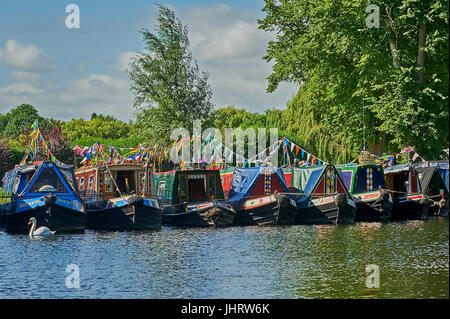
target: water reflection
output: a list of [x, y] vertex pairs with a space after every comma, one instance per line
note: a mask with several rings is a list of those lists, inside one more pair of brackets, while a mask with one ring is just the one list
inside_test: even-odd
[[[180, 229], [165, 227], [160, 231], [138, 232], [101, 232], [87, 231], [83, 234], [60, 235], [40, 240], [30, 241], [27, 235], [10, 235], [0, 231], [0, 298], [244, 298], [448, 298], [449, 284], [449, 254], [448, 219], [434, 218], [427, 221], [420, 221], [382, 224], [378, 223], [361, 223], [351, 226], [236, 227], [224, 229]], [[80, 269], [81, 289], [70, 289], [65, 286], [67, 264], [77, 264]], [[366, 277], [365, 268], [369, 263], [380, 266], [380, 289], [370, 289], [365, 286]]]

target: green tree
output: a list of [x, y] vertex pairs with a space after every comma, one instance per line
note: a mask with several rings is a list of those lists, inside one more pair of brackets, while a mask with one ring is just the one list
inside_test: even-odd
[[143, 52], [131, 63], [129, 75], [132, 82], [131, 88], [134, 94], [134, 105], [137, 111], [137, 126], [142, 136], [159, 143], [166, 144], [170, 142], [169, 138], [172, 130], [178, 127], [191, 128], [193, 120], [201, 119], [208, 115], [212, 108], [212, 92], [208, 82], [208, 74], [200, 70], [189, 49], [188, 29], [174, 13], [168, 8], [158, 5], [159, 10], [157, 36], [146, 29], [141, 31], [147, 50]]
[[[275, 41], [269, 42], [265, 60], [274, 62], [273, 71], [269, 78], [268, 91], [272, 93], [282, 81], [296, 82], [302, 85], [300, 100], [307, 100], [305, 107], [314, 114], [314, 121], [322, 124], [322, 130], [340, 141], [351, 135], [353, 142], [348, 145], [354, 152], [361, 149], [365, 138], [372, 153], [397, 152], [400, 147], [411, 144], [426, 158], [436, 157], [441, 150], [448, 147], [448, 68], [448, 1], [442, 0], [419, 1], [415, 0], [377, 1], [380, 12], [380, 28], [367, 28], [366, 20], [370, 14], [365, 9], [372, 1], [331, 0], [315, 1], [284, 1], [266, 0], [265, 17], [259, 21], [260, 29], [277, 33]], [[296, 116], [291, 121], [302, 122], [302, 118]]]
[[50, 122], [39, 115], [37, 110], [31, 105], [27, 104], [22, 104], [14, 108], [2, 116], [2, 119], [0, 119], [0, 131], [5, 137], [14, 139], [20, 137], [18, 136], [22, 133], [31, 131], [31, 126], [35, 120], [39, 120], [39, 126], [44, 129], [50, 127]]
[[121, 121], [113, 119], [112, 117], [99, 115], [97, 116], [92, 116], [91, 120], [77, 119], [73, 119], [63, 124], [62, 128], [64, 133], [66, 134], [71, 141], [76, 141], [75, 140], [88, 137], [97, 138], [110, 138], [114, 139], [126, 137], [130, 134], [130, 125]]

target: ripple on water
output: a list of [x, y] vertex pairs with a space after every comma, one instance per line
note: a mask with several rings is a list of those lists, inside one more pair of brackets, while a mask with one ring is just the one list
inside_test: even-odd
[[[160, 231], [140, 232], [101, 232], [87, 231], [82, 234], [66, 234], [32, 241], [25, 235], [13, 235], [0, 231], [0, 298], [448, 298], [449, 284], [449, 252], [448, 219], [433, 218], [427, 221], [420, 221], [382, 224], [378, 223], [360, 223], [350, 226], [235, 227], [224, 229], [181, 229], [165, 227]], [[368, 264], [377, 264], [380, 270], [380, 289], [370, 289], [365, 286], [366, 277], [365, 268]], [[70, 264], [78, 264], [80, 271], [80, 289], [68, 289], [65, 284], [67, 274], [66, 266]]]

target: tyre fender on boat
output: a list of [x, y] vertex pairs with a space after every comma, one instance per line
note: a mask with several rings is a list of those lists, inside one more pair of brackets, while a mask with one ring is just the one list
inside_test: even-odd
[[419, 203], [421, 207], [420, 211], [420, 215], [421, 219], [427, 219], [429, 215], [429, 211], [431, 206], [431, 200], [428, 198], [429, 197], [424, 195], [420, 200]]
[[391, 196], [388, 191], [384, 190], [383, 189], [380, 195], [375, 202], [374, 205], [381, 205], [380, 217], [382, 221], [390, 221], [392, 216], [392, 212], [393, 202]]
[[338, 211], [337, 224], [345, 225], [346, 224], [354, 224], [356, 212], [356, 206], [352, 205], [348, 202], [350, 200], [343, 194], [338, 194], [335, 198], [335, 203], [338, 208]]

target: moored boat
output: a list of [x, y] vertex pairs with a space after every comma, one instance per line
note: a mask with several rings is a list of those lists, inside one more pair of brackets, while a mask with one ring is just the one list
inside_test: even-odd
[[295, 222], [296, 208], [291, 204], [289, 196], [289, 190], [286, 184], [282, 169], [273, 167], [268, 165], [245, 168], [235, 168], [228, 199], [235, 209], [237, 213], [235, 221], [235, 225], [257, 225], [261, 226], [274, 225], [290, 225]]
[[307, 167], [292, 167], [284, 171], [290, 181], [290, 192], [296, 194], [291, 202], [296, 206], [297, 212], [295, 220], [295, 224], [338, 224], [345, 225], [354, 223], [355, 219], [356, 206], [346, 188], [340, 173], [333, 165], [318, 165]]
[[85, 204], [79, 195], [72, 165], [58, 164], [48, 161], [43, 161], [33, 164], [19, 165], [5, 175], [4, 185], [8, 185], [3, 191], [11, 193], [11, 201], [4, 206], [3, 211], [3, 226], [8, 232], [19, 233], [28, 233], [29, 229], [28, 222], [33, 217], [36, 219], [38, 227], [45, 226], [58, 233], [67, 232], [77, 232], [85, 230], [86, 220], [86, 215]]
[[182, 227], [204, 227], [208, 226], [217, 227], [225, 227], [233, 225], [236, 213], [231, 205], [225, 201], [220, 177], [219, 170], [205, 169], [191, 169], [189, 170], [175, 170], [167, 172], [155, 173], [155, 181], [158, 197], [163, 202], [163, 224], [168, 225]]
[[364, 165], [345, 165], [337, 167], [341, 172], [345, 185], [349, 192], [353, 197], [357, 208], [355, 217], [355, 221], [376, 222], [386, 222], [391, 220], [393, 202], [390, 194], [384, 189], [386, 188], [383, 167], [380, 165], [366, 164]]
[[157, 230], [161, 228], [162, 220], [162, 205], [156, 197], [153, 176], [153, 172], [151, 166], [139, 164], [126, 163], [122, 164], [109, 164], [104, 163], [96, 165], [88, 166], [78, 168], [75, 172], [81, 195], [85, 199], [86, 203], [87, 221], [86, 226], [88, 229], [113, 231], [116, 230]]
[[417, 172], [411, 164], [401, 164], [390, 167], [388, 167], [384, 170], [387, 190], [389, 191], [393, 199], [392, 220], [406, 220], [408, 219], [423, 220], [428, 218], [431, 204], [431, 202], [427, 195], [422, 193], [420, 190], [420, 184]]
[[418, 175], [418, 177], [420, 184], [420, 189], [421, 193], [427, 196], [430, 201], [430, 205], [429, 216], [437, 216], [448, 217], [449, 201], [449, 193], [447, 185], [445, 183], [443, 175], [438, 167], [430, 166], [432, 167], [416, 167], [415, 170]]

